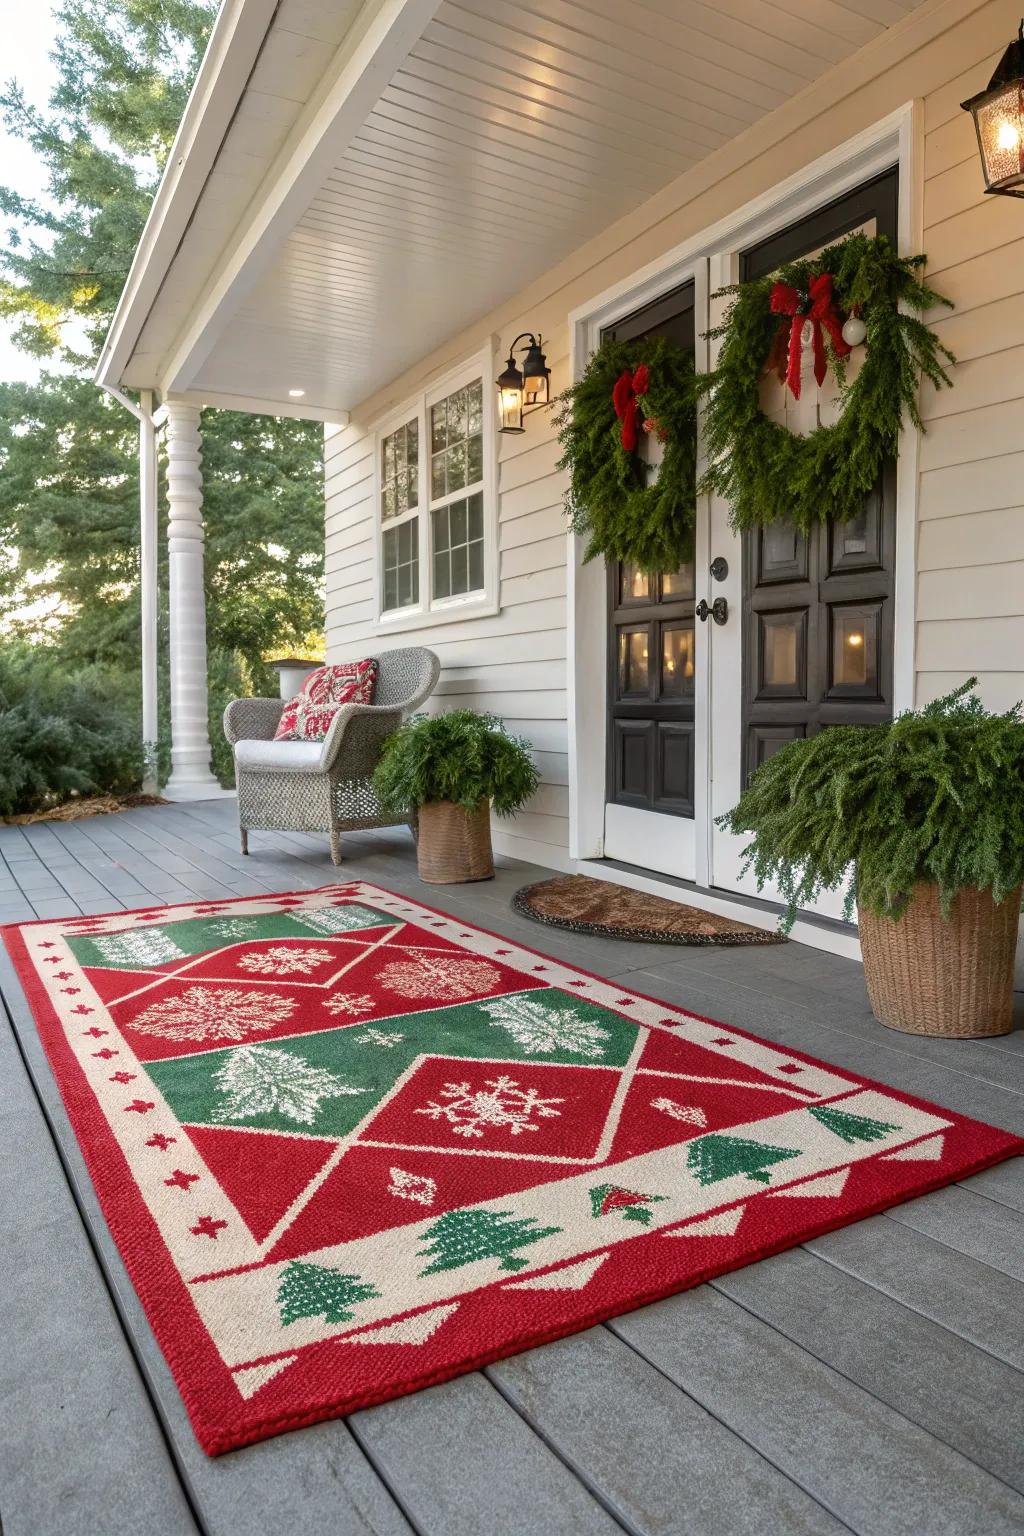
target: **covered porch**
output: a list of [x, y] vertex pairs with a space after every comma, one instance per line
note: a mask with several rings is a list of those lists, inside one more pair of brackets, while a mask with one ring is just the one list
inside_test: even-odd
[[[787, 1532], [904, 1536], [1019, 1531], [1024, 1510], [1022, 1301], [1024, 1297], [1024, 1164], [1020, 1159], [601, 1326], [409, 1397], [210, 1460], [197, 1446], [180, 1399], [102, 1217], [10, 960], [1, 956], [5, 1109], [2, 1124], [3, 1283], [14, 1322], [6, 1335], [0, 1469], [4, 1529], [11, 1536], [103, 1531], [103, 1536], [253, 1536], [274, 1527], [387, 1536], [588, 1536]], [[1021, 1032], [987, 1042], [937, 1042], [885, 1032], [871, 1019], [859, 964], [803, 947], [684, 950], [555, 933], [512, 915], [510, 894], [547, 871], [506, 858], [492, 885], [435, 889], [430, 899], [444, 910], [658, 998], [740, 1026], [1018, 1133], [1024, 1132], [1024, 1058]], [[352, 834], [344, 871], [331, 871], [321, 840], [294, 833], [254, 835], [250, 858], [239, 855], [233, 805], [199, 801], [83, 820], [0, 828], [0, 921], [9, 922], [311, 888], [358, 877], [421, 898], [407, 833]]]

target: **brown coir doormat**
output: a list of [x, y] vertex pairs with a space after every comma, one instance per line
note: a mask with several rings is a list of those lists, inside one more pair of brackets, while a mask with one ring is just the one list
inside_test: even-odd
[[626, 939], [682, 945], [761, 945], [787, 942], [780, 934], [613, 883], [575, 875], [553, 878], [521, 888], [511, 902], [515, 911], [546, 925], [575, 932]]

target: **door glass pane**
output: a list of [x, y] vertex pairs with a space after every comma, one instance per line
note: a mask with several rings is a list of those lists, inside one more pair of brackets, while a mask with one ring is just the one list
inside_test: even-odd
[[836, 541], [841, 556], [864, 553], [867, 548], [867, 538], [868, 510], [865, 505], [857, 515], [836, 529]]
[[851, 605], [832, 609], [832, 663], [833, 685], [842, 688], [855, 688], [877, 693], [878, 674], [877, 631], [878, 609], [876, 605]]
[[646, 628], [631, 630], [622, 629], [619, 633], [618, 658], [618, 680], [620, 697], [629, 694], [649, 694], [649, 679], [648, 632]]
[[661, 578], [663, 599], [675, 598], [684, 599], [693, 597], [695, 592], [694, 577], [694, 562], [689, 562], [678, 571], [663, 573]]
[[620, 564], [619, 599], [621, 604], [625, 604], [648, 601], [650, 596], [650, 581], [648, 575], [629, 561], [625, 561]]
[[674, 697], [684, 696], [693, 692], [694, 664], [694, 625], [682, 625], [664, 626], [662, 632], [661, 681], [661, 692], [663, 696]]
[[763, 688], [775, 690], [784, 689], [792, 692], [798, 689], [802, 672], [802, 660], [801, 651], [804, 633], [804, 614], [800, 612], [773, 613], [760, 614], [761, 644], [761, 679]]

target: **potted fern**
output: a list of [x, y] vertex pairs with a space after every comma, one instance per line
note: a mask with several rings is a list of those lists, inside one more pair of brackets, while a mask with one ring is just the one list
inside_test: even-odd
[[416, 806], [418, 873], [428, 883], [458, 883], [492, 878], [494, 872], [490, 830], [490, 809], [505, 817], [520, 809], [538, 788], [538, 774], [525, 741], [508, 733], [499, 718], [466, 710], [456, 710], [438, 716], [413, 718], [386, 740], [374, 778], [376, 793], [387, 810], [400, 817]]
[[1024, 871], [1024, 721], [1020, 704], [1004, 714], [987, 713], [973, 692], [974, 678], [949, 695], [880, 727], [830, 727], [814, 737], [786, 745], [755, 773], [735, 808], [719, 821], [732, 832], [754, 834], [745, 854], [760, 889], [771, 880], [781, 889], [788, 905], [781, 925], [791, 927], [798, 908], [811, 906], [820, 893], [846, 885], [846, 916], [856, 904], [868, 994], [876, 1017], [887, 1026], [914, 1033], [966, 1038], [1004, 1034], [1012, 1027], [1013, 972]]

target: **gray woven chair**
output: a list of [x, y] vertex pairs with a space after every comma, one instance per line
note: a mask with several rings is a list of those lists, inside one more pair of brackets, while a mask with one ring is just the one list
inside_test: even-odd
[[341, 863], [341, 832], [399, 824], [409, 818], [385, 814], [373, 789], [372, 777], [384, 738], [432, 694], [441, 669], [436, 655], [422, 646], [392, 650], [381, 655], [374, 703], [341, 706], [323, 742], [273, 741], [285, 701], [271, 698], [242, 698], [231, 701], [224, 713], [224, 733], [234, 749], [242, 853], [248, 853], [249, 830], [323, 831], [329, 833], [332, 862]]

